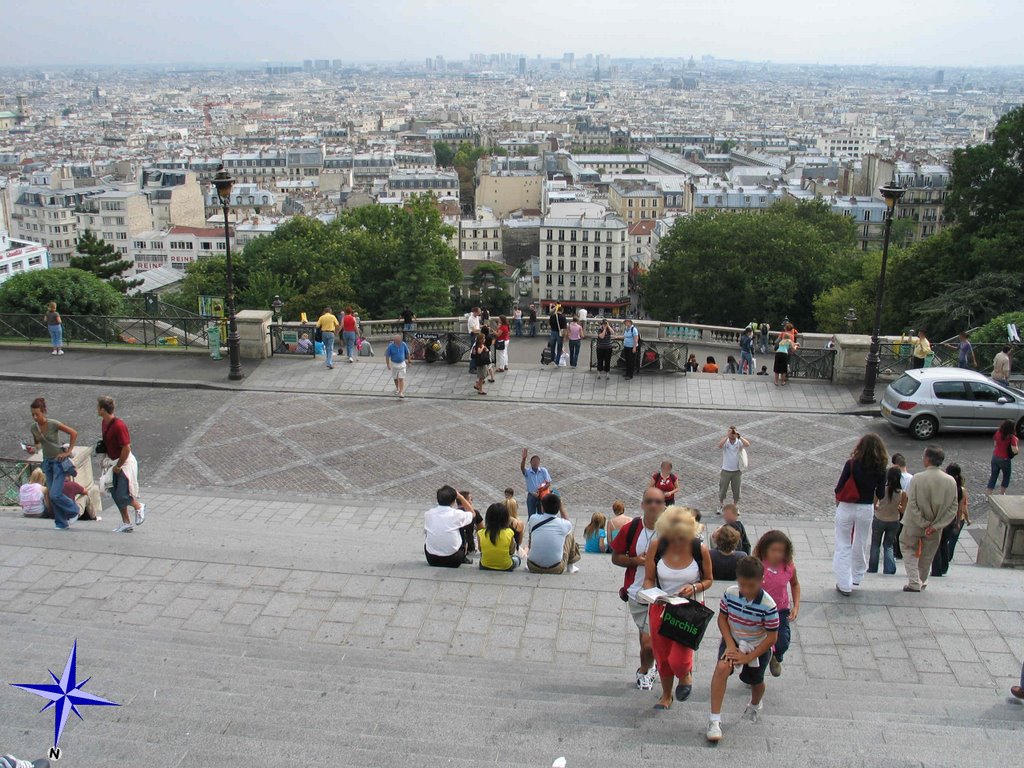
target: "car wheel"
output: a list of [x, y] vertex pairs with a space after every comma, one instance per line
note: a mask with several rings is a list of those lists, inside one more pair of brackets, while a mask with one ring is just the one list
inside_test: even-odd
[[928, 416], [921, 416], [914, 420], [910, 425], [909, 430], [915, 439], [923, 441], [931, 439], [938, 433], [938, 424], [935, 418]]

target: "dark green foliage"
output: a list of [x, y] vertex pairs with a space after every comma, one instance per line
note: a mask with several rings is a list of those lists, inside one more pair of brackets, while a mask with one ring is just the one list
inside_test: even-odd
[[0, 312], [26, 314], [41, 316], [45, 314], [47, 305], [50, 301], [56, 301], [58, 312], [69, 315], [118, 315], [122, 308], [122, 294], [109, 284], [92, 274], [75, 268], [28, 271], [12, 277], [0, 285]]
[[93, 235], [91, 231], [86, 230], [79, 238], [76, 250], [79, 255], [70, 257], [69, 267], [92, 273], [112, 286], [123, 294], [142, 283], [142, 279], [126, 279], [121, 276], [134, 267], [132, 262], [122, 258], [114, 246]]

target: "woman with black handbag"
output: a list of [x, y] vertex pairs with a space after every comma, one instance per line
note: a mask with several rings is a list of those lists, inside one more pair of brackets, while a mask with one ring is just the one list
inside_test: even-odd
[[481, 395], [486, 395], [484, 388], [484, 384], [487, 377], [487, 370], [490, 364], [490, 353], [485, 334], [481, 332], [478, 334], [476, 342], [471, 352], [472, 357], [476, 367], [475, 370], [477, 377], [473, 388]]
[[[644, 589], [656, 586], [671, 596], [681, 596], [692, 601], [703, 602], [703, 592], [713, 584], [713, 573], [710, 552], [698, 539], [698, 524], [692, 510], [672, 505], [659, 517], [655, 527], [659, 545], [647, 549]], [[692, 692], [692, 677], [694, 649], [668, 636], [662, 625], [664, 613], [677, 607], [655, 602], [649, 609], [649, 619], [652, 644], [662, 687], [662, 695], [655, 707], [658, 711], [670, 709], [673, 701], [673, 684], [678, 677], [679, 683], [675, 690], [675, 699], [685, 701]], [[709, 618], [705, 617], [705, 627]]]

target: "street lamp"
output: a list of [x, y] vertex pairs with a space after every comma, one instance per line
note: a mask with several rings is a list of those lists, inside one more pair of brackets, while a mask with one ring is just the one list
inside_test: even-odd
[[847, 330], [849, 334], [853, 334], [856, 321], [858, 319], [856, 315], [855, 308], [850, 307], [843, 319], [847, 325]]
[[858, 401], [862, 404], [870, 404], [875, 402], [875, 390], [880, 360], [880, 329], [891, 228], [896, 204], [906, 191], [898, 185], [894, 172], [890, 183], [878, 189], [886, 204], [882, 258], [880, 274], [877, 287], [874, 321], [870, 349], [866, 359], [864, 389]]
[[230, 197], [234, 180], [226, 170], [220, 165], [212, 182], [224, 212], [224, 229], [226, 260], [226, 275], [228, 328], [229, 380], [241, 380], [244, 376], [240, 362], [240, 338], [237, 327], [233, 273], [233, 265], [230, 245], [229, 214]]
[[272, 310], [278, 317], [278, 322], [280, 325], [283, 321], [282, 311], [284, 304], [279, 295], [275, 295], [271, 305]]

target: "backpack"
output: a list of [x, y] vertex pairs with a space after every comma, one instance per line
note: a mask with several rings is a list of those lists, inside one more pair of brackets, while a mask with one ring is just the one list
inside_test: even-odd
[[542, 351], [541, 360], [541, 365], [550, 365], [552, 361], [553, 357], [551, 349], [549, 345], [546, 345]]
[[[701, 549], [702, 543], [699, 538], [694, 538], [691, 543], [691, 551], [694, 561], [698, 564], [699, 574], [702, 581], [704, 579], [703, 562], [703, 557]], [[659, 539], [658, 546], [655, 555], [655, 568], [662, 558], [667, 547], [667, 542]], [[658, 583], [657, 571], [655, 570], [656, 585], [660, 587]]]
[[[643, 528], [642, 516], [635, 518], [618, 534], [610, 545], [614, 554], [615, 542], [622, 538], [626, 543], [624, 552], [620, 553], [635, 557], [635, 548], [640, 532]], [[625, 603], [628, 599], [628, 590], [635, 578], [636, 572], [636, 566], [626, 567], [623, 585], [618, 592], [620, 599]]]

